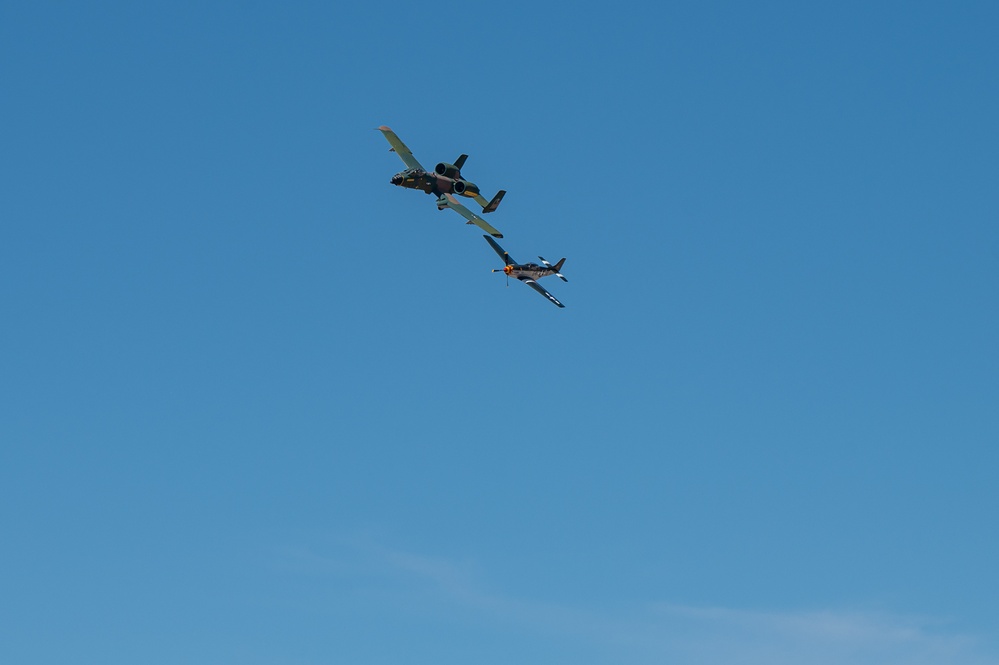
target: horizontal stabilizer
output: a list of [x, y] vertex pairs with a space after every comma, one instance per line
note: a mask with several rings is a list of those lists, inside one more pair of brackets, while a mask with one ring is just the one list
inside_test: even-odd
[[561, 274], [560, 270], [566, 259], [564, 258], [560, 259], [557, 263], [553, 265], [543, 258], [544, 257], [538, 257], [544, 265], [548, 268], [558, 277], [565, 282], [569, 281]]
[[495, 211], [499, 205], [506, 193], [506, 190], [500, 190], [493, 198], [488, 204], [483, 207], [483, 214], [489, 213]]

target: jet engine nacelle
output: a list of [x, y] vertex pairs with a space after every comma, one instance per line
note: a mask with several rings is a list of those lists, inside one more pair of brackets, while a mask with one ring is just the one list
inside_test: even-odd
[[453, 188], [455, 193], [461, 195], [471, 197], [479, 195], [480, 191], [476, 185], [470, 182], [458, 179], [454, 181]]
[[435, 171], [438, 175], [450, 178], [457, 176], [460, 172], [459, 168], [452, 164], [442, 162], [437, 164], [435, 168]]

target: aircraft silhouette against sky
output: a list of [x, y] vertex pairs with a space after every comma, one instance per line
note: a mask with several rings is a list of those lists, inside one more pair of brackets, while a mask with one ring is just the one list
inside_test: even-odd
[[490, 202], [484, 198], [475, 184], [463, 179], [460, 170], [468, 156], [463, 154], [452, 164], [444, 162], [438, 163], [433, 171], [427, 171], [416, 159], [410, 150], [388, 126], [381, 126], [377, 129], [381, 131], [391, 146], [390, 151], [396, 152], [407, 168], [392, 177], [390, 183], [405, 188], [418, 189], [437, 197], [438, 210], [448, 207], [465, 217], [469, 224], [475, 224], [494, 237], [503, 238], [502, 234], [479, 216], [457, 201], [452, 194], [473, 198], [483, 209], [483, 214], [495, 211], [506, 192], [501, 189]]
[[541, 294], [558, 307], [564, 308], [564, 305], [535, 281], [546, 276], [555, 275], [565, 282], [569, 281], [559, 272], [566, 259], [562, 258], [554, 265], [539, 256], [543, 266], [534, 263], [522, 264], [516, 263], [504, 249], [489, 236], [483, 235], [487, 241], [506, 264], [504, 268], [491, 272], [504, 272], [508, 277], [513, 277], [523, 282]]

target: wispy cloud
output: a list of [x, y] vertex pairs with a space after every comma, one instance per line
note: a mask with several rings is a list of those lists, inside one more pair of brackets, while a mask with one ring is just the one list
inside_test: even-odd
[[657, 604], [652, 607], [662, 652], [687, 655], [685, 662], [719, 662], [755, 664], [811, 663], [815, 665], [864, 664], [868, 663], [921, 665], [958, 663], [979, 664], [999, 662], [984, 653], [983, 646], [969, 636], [947, 630], [945, 623], [924, 618], [880, 612], [835, 610], [766, 611], [712, 607], [708, 608], [666, 604]]
[[[356, 561], [355, 573], [399, 581], [399, 594], [416, 595], [425, 602], [400, 603], [410, 607], [445, 604], [465, 619], [478, 615], [483, 621], [551, 640], [590, 644], [608, 657], [608, 662], [627, 659], [631, 663], [774, 665], [903, 665], [999, 665], [999, 657], [985, 643], [943, 621], [882, 611], [822, 610], [772, 610], [701, 607], [654, 601], [613, 609], [581, 606], [513, 596], [489, 588], [474, 562], [422, 555], [388, 548], [363, 540], [350, 543]], [[349, 555], [330, 559], [302, 548], [294, 553], [314, 572], [338, 574], [347, 572]]]

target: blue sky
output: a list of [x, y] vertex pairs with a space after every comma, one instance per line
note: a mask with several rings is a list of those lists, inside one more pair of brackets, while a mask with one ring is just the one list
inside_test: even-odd
[[[999, 663], [999, 539], [996, 534], [999, 413], [997, 170], [999, 97], [994, 3], [675, 3], [410, 5], [105, 3], [9, 3], [0, 8], [0, 216], [4, 322], [0, 334], [0, 661], [24, 663], [715, 663]], [[491, 221], [516, 260], [566, 257], [567, 283], [545, 280], [564, 311], [515, 282], [508, 289], [482, 233], [422, 194], [389, 185], [401, 164], [374, 127], [391, 125], [425, 165], [470, 154], [463, 173], [486, 191], [509, 190]]]

